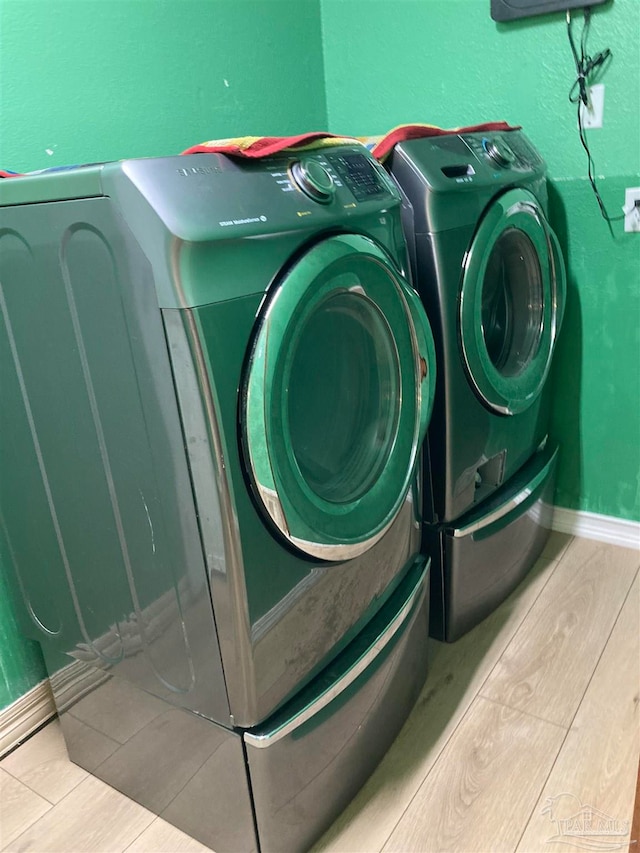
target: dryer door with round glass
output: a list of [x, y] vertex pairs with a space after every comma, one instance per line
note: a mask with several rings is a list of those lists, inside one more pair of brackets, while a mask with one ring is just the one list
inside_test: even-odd
[[537, 399], [547, 378], [564, 307], [566, 287], [564, 265], [556, 236], [550, 227], [536, 198], [525, 189], [513, 189], [494, 201], [481, 220], [465, 260], [461, 292], [459, 317], [462, 354], [468, 376], [481, 401], [491, 410], [506, 415], [516, 414], [525, 410]]
[[370, 239], [355, 234], [330, 237], [310, 248], [275, 285], [260, 317], [245, 377], [241, 423], [244, 451], [256, 496], [270, 520], [293, 546], [308, 554], [332, 561], [360, 555], [380, 539], [397, 515], [409, 489], [418, 452], [428, 424], [434, 393], [435, 363], [431, 332], [419, 299], [383, 251]]

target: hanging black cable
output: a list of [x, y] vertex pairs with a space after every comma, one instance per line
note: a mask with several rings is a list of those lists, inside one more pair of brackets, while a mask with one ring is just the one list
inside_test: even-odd
[[623, 220], [625, 215], [611, 217], [607, 211], [598, 189], [595, 177], [595, 167], [583, 123], [583, 112], [582, 107], [589, 108], [589, 86], [605, 70], [612, 58], [612, 54], [609, 48], [599, 52], [592, 58], [587, 53], [587, 39], [589, 31], [591, 18], [591, 11], [588, 7], [583, 10], [584, 22], [580, 39], [580, 55], [575, 43], [572, 28], [571, 12], [567, 10], [567, 32], [576, 68], [577, 76], [569, 93], [569, 101], [577, 105], [577, 117], [580, 141], [587, 155], [588, 169], [588, 177], [599, 207], [602, 216], [610, 226], [612, 222]]

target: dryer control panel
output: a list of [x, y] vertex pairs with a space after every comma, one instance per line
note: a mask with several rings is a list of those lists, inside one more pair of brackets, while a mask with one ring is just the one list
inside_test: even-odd
[[358, 201], [362, 201], [382, 195], [388, 192], [388, 187], [379, 170], [368, 155], [360, 152], [351, 150], [331, 155], [327, 158], [333, 168]]
[[335, 184], [332, 176], [326, 167], [321, 163], [315, 160], [295, 161], [291, 168], [291, 176], [296, 186], [312, 199], [320, 203], [329, 203], [335, 192]]
[[344, 210], [352, 209], [368, 203], [384, 203], [386, 197], [389, 203], [399, 200], [397, 188], [384, 169], [363, 146], [355, 144], [336, 145], [326, 149], [303, 151], [296, 157], [290, 155], [286, 160], [280, 155], [241, 167], [251, 169], [252, 173], [260, 172], [272, 179], [272, 186], [278, 190], [277, 197], [281, 193], [306, 198], [329, 210], [335, 207]]
[[325, 155], [318, 154], [308, 155], [293, 163], [288, 170], [294, 186], [315, 201], [326, 204], [331, 202], [337, 190], [345, 186], [359, 203], [388, 194], [389, 188], [387, 176], [369, 154], [351, 149], [337, 149], [337, 153]]

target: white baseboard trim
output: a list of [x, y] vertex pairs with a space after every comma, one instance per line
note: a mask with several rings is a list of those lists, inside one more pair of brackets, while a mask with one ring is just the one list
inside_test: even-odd
[[553, 515], [552, 529], [557, 531], [631, 548], [640, 549], [640, 522], [636, 522], [584, 511], [578, 511], [556, 506]]
[[44, 680], [6, 708], [0, 711], [0, 758], [29, 736], [35, 730], [49, 720], [56, 712], [53, 698], [48, 680]]

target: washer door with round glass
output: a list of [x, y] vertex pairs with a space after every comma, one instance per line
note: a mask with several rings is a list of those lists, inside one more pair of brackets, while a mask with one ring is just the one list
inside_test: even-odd
[[472, 384], [482, 402], [491, 410], [508, 416], [527, 410], [540, 394], [547, 378], [564, 308], [566, 289], [565, 269], [557, 238], [547, 222], [536, 198], [525, 189], [515, 189], [507, 192], [492, 204], [482, 219], [465, 260], [459, 312], [460, 338], [465, 366]]
[[417, 455], [429, 422], [435, 384], [435, 356], [430, 328], [419, 298], [378, 245], [360, 234], [328, 237], [308, 250], [275, 286], [260, 317], [246, 373], [241, 417], [244, 449], [255, 492], [269, 518], [290, 543], [311, 556], [339, 561], [363, 553], [382, 537], [399, 512], [411, 484]]

